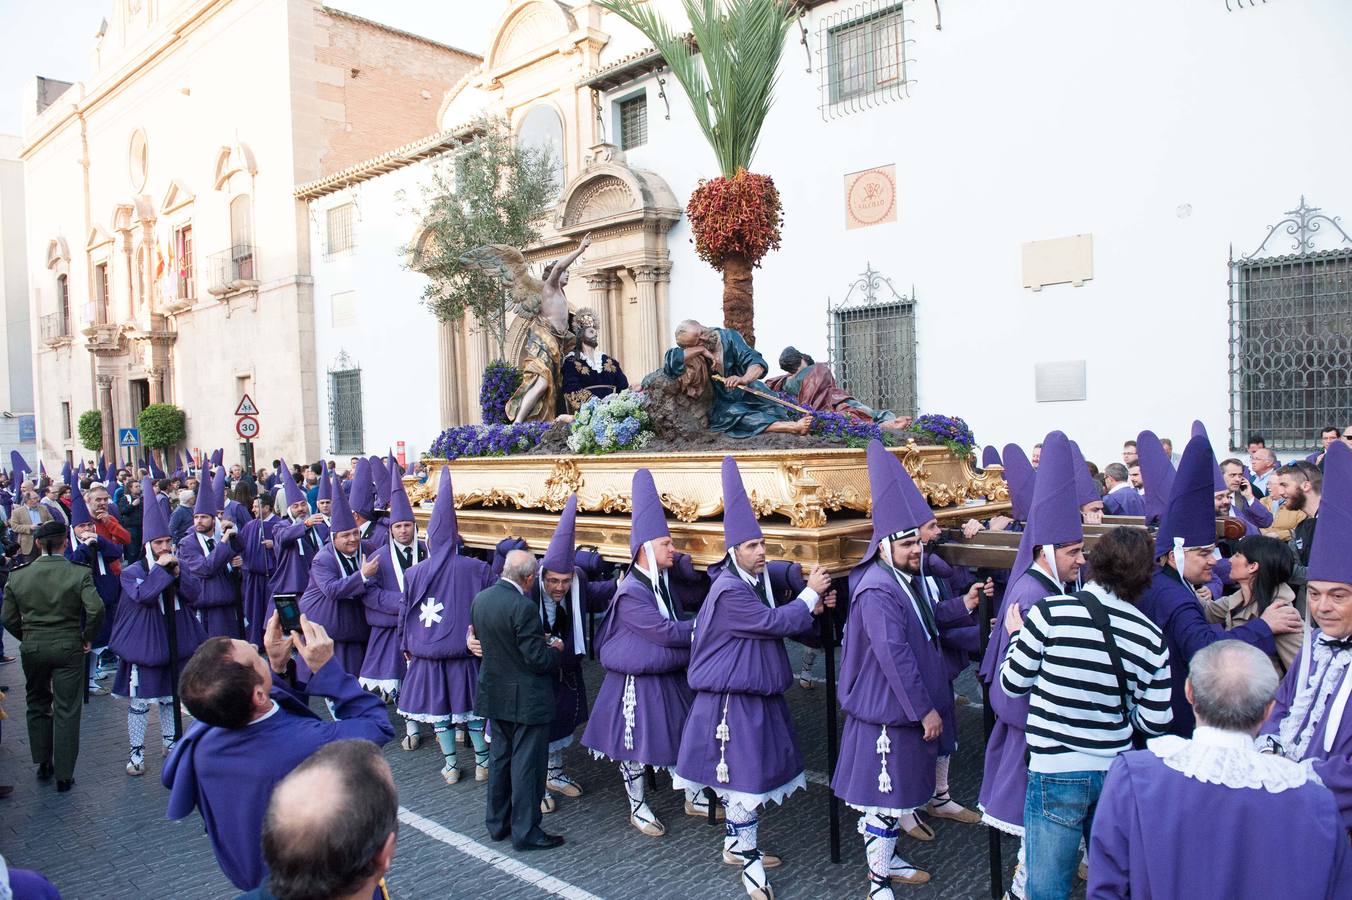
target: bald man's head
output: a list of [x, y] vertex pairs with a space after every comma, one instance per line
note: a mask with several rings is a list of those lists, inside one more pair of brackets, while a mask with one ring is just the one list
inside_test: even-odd
[[527, 586], [530, 579], [535, 573], [537, 566], [535, 558], [529, 551], [521, 549], [514, 549], [506, 555], [502, 571], [502, 575], [523, 588]]
[[375, 884], [388, 869], [394, 854], [398, 804], [392, 774], [378, 747], [367, 740], [343, 740], [325, 745], [301, 763], [274, 789], [264, 822], [262, 843], [265, 859], [270, 870], [269, 889], [280, 900], [314, 900], [372, 895]]

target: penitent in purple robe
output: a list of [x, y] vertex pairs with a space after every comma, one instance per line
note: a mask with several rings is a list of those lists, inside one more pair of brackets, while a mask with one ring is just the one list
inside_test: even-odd
[[463, 722], [474, 716], [479, 664], [466, 645], [474, 596], [496, 582], [490, 566], [481, 560], [436, 549], [433, 557], [410, 568], [406, 573], [405, 600], [400, 614], [399, 647], [411, 655], [401, 687], [398, 705], [398, 714], [414, 721], [435, 722], [449, 718]]
[[[377, 572], [362, 599], [369, 635], [359, 678], [363, 687], [369, 690], [381, 690], [387, 693], [397, 690], [406, 668], [404, 658], [399, 646], [398, 628], [403, 605], [407, 572], [394, 552], [392, 543], [388, 543], [371, 556], [380, 562]], [[410, 567], [428, 558], [427, 546], [423, 541], [417, 541]]]
[[[1329, 790], [1310, 780], [1296, 786], [1301, 773], [1281, 779], [1266, 778], [1263, 786], [1233, 787], [1185, 775], [1156, 754], [1153, 749], [1123, 753], [1113, 762], [1097, 804], [1089, 847], [1087, 900], [1174, 900], [1180, 898], [1281, 898], [1285, 900], [1331, 900], [1352, 896], [1352, 865], [1346, 831]], [[1259, 764], [1266, 768], [1283, 762], [1268, 756]]]
[[[243, 567], [241, 591], [250, 642], [261, 646], [271, 605], [270, 578], [277, 564], [276, 542], [273, 534], [282, 521], [280, 517], [273, 515], [264, 520], [253, 519], [241, 529]], [[273, 540], [273, 548], [264, 546], [264, 540]]]
[[[716, 579], [696, 618], [687, 681], [695, 693], [680, 743], [674, 787], [700, 790], [706, 787], [747, 797], [750, 806], [772, 800], [778, 803], [798, 788], [805, 788], [804, 766], [784, 692], [793, 680], [783, 638], [811, 630], [814, 619], [808, 604], [799, 598], [777, 608], [762, 599], [731, 565]], [[721, 741], [716, 734], [725, 721], [729, 738]], [[816, 592], [806, 592], [815, 605]], [[720, 779], [720, 763], [726, 766]]]
[[314, 560], [321, 552], [323, 544], [315, 529], [305, 525], [304, 520], [296, 521], [284, 518], [273, 528], [272, 537], [274, 544], [273, 551], [276, 561], [269, 584], [269, 600], [265, 614], [265, 620], [275, 609], [270, 596], [279, 593], [293, 593], [299, 599], [305, 592], [308, 586], [311, 566]]
[[105, 606], [105, 615], [93, 647], [103, 647], [108, 644], [121, 593], [120, 578], [110, 570], [112, 565], [122, 559], [124, 547], [99, 535], [93, 546], [80, 543], [68, 544], [64, 555], [72, 562], [89, 568], [97, 591]]
[[[606, 672], [581, 743], [595, 753], [617, 761], [629, 761], [669, 769], [677, 763], [683, 727], [693, 698], [686, 676], [694, 620], [681, 620], [679, 601], [664, 612], [648, 578], [634, 566], [622, 581], [595, 638], [600, 660]], [[626, 713], [625, 692], [631, 686], [634, 703]]]
[[[927, 602], [923, 595], [913, 596], [880, 561], [863, 565], [854, 592], [842, 644], [843, 652], [837, 695], [846, 715], [832, 787], [839, 799], [860, 810], [911, 810], [926, 804], [935, 790], [935, 758], [951, 754], [956, 746], [956, 726], [952, 691], [938, 638], [930, 635], [915, 604]], [[943, 720], [942, 733], [936, 741], [924, 742], [921, 721], [933, 709]], [[938, 621], [967, 615], [961, 597], [944, 602], [935, 612]]]
[[[328, 545], [316, 557], [310, 568], [309, 584], [299, 603], [300, 612], [325, 628], [334, 642], [335, 658], [347, 672], [355, 677], [360, 673], [370, 630], [365, 618], [364, 597], [371, 584], [362, 574], [360, 567], [363, 560], [356, 556], [349, 558], [350, 574], [345, 572], [343, 563], [333, 545]], [[303, 679], [309, 676], [308, 670], [301, 659], [298, 663], [298, 675]]]
[[[278, 706], [274, 712], [239, 729], [218, 728], [194, 722], [166, 761], [161, 780], [170, 791], [166, 818], [177, 820], [188, 816], [195, 807], [199, 809], [220, 868], [235, 887], [246, 891], [261, 884], [268, 874], [261, 847], [262, 822], [273, 788], [298, 764], [324, 744], [343, 739], [366, 739], [382, 746], [394, 736], [383, 701], [361, 690], [355, 679], [343, 672], [336, 658], [321, 667], [308, 682], [308, 695], [294, 692], [274, 676], [272, 696]], [[322, 720], [309, 708], [309, 697], [329, 697], [335, 702], [337, 721]]]
[[[588, 695], [582, 671], [582, 661], [586, 657], [585, 634], [579, 634], [577, 629], [585, 627], [585, 616], [606, 611], [616, 591], [616, 580], [592, 582], [580, 566], [574, 566], [574, 590], [570, 590], [557, 605], [549, 599], [542, 588], [542, 578], [537, 578], [530, 597], [538, 606], [546, 635], [558, 637], [563, 643], [559, 668], [551, 676], [554, 682], [555, 716], [550, 726], [549, 739], [553, 751], [568, 745], [577, 727], [585, 723], [589, 717]], [[574, 613], [574, 602], [578, 604], [579, 615]]]
[[1104, 513], [1108, 515], [1121, 516], [1137, 516], [1144, 517], [1146, 513], [1145, 499], [1128, 485], [1114, 490], [1103, 496]]
[[[1027, 789], [1027, 745], [1025, 732], [1029, 706], [1029, 696], [1010, 697], [992, 679], [1006, 655], [1011, 639], [1003, 624], [1005, 612], [1010, 604], [1017, 604], [1024, 615], [1044, 597], [1062, 594], [1064, 589], [1038, 568], [1030, 567], [1023, 575], [1017, 578], [1003, 599], [982, 665], [981, 676], [991, 686], [989, 701], [995, 716], [995, 722], [986, 745], [983, 780], [979, 796], [979, 805], [986, 823], [1009, 833], [1022, 835], [1024, 806]], [[994, 668], [987, 668], [993, 660]]]
[[[176, 598], [178, 580], [162, 567], [144, 560], [123, 567], [121, 578], [122, 597], [119, 603], [118, 617], [111, 632], [109, 647], [120, 659], [112, 693], [118, 696], [150, 699], [171, 697], [175, 679], [205, 637], [199, 622]], [[172, 666], [163, 604], [172, 596], [176, 643], [176, 662]]]
[[177, 553], [182, 569], [180, 582], [188, 604], [197, 614], [207, 637], [225, 636], [232, 638], [244, 638], [241, 628], [242, 612], [238, 576], [231, 565], [231, 560], [238, 554], [230, 542], [212, 536], [214, 548], [208, 553], [205, 543], [207, 537], [193, 530], [180, 540]]
[[1272, 632], [1264, 620], [1256, 618], [1227, 631], [1222, 625], [1207, 622], [1200, 600], [1192, 589], [1185, 585], [1175, 569], [1167, 567], [1156, 570], [1150, 585], [1136, 603], [1137, 608], [1159, 627], [1167, 641], [1171, 671], [1173, 720], [1168, 729], [1170, 733], [1185, 737], [1191, 735], [1195, 724], [1193, 710], [1186, 697], [1184, 688], [1190, 661], [1197, 651], [1219, 640], [1234, 639], [1253, 645], [1269, 655], [1275, 655], [1276, 647]]
[[381, 547], [389, 543], [388, 525], [383, 521], [363, 523], [360, 527], [361, 533], [361, 546], [363, 554], [372, 555]]

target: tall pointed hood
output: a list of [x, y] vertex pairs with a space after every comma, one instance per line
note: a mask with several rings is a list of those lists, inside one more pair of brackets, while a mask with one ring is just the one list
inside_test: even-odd
[[224, 511], [226, 504], [226, 473], [224, 468], [218, 467], [215, 471], [212, 478], [212, 492], [215, 512], [220, 513]]
[[541, 564], [545, 570], [560, 574], [568, 574], [574, 572], [576, 551], [575, 538], [575, 526], [577, 502], [577, 494], [570, 495], [566, 502], [559, 520]]
[[66, 485], [70, 485], [74, 483], [74, 472], [69, 461], [63, 462], [62, 471], [62, 483]]
[[161, 503], [156, 498], [151, 479], [147, 477], [142, 479], [142, 540], [145, 544], [157, 539], [171, 536]]
[[1031, 565], [1040, 548], [1081, 541], [1084, 537], [1075, 473], [1075, 461], [1071, 443], [1062, 431], [1053, 431], [1044, 438], [1030, 509], [1010, 577], [1011, 584]]
[[82, 492], [76, 487], [71, 490], [70, 527], [85, 524], [89, 524], [94, 522], [86, 503]]
[[331, 500], [334, 487], [333, 481], [330, 480], [331, 473], [326, 467], [324, 472], [321, 476], [318, 488], [317, 501]]
[[296, 483], [290, 468], [284, 459], [279, 459], [279, 475], [283, 489], [284, 506], [289, 507], [294, 504], [306, 501], [305, 494]]
[[106, 481], [108, 476], [108, 466], [102, 453], [99, 454], [98, 461], [98, 465], [97, 472], [99, 481]]
[[353, 471], [351, 488], [348, 497], [351, 509], [368, 520], [373, 518], [376, 501], [372, 479], [370, 463], [366, 458], [359, 458]]
[[729, 550], [738, 545], [747, 541], [763, 538], [763, 533], [759, 525], [741, 478], [739, 469], [734, 458], [726, 455], [722, 463], [721, 474], [724, 510], [723, 515], [723, 527], [725, 538], [725, 550]]
[[23, 480], [25, 474], [32, 471], [18, 450], [11, 450], [11, 457], [12, 477], [14, 481], [18, 482]]
[[1213, 483], [1214, 457], [1205, 434], [1196, 434], [1189, 441], [1184, 451], [1156, 537], [1156, 555], [1159, 556], [1189, 548], [1209, 546], [1216, 543], [1215, 505]]
[[1001, 457], [998, 449], [992, 445], [988, 445], [983, 448], [982, 455], [982, 468], [1001, 464]]
[[872, 501], [872, 538], [863, 558], [864, 563], [871, 561], [883, 539], [896, 534], [914, 531], [935, 518], [934, 513], [899, 460], [876, 439], [870, 442], [866, 451]]
[[[330, 530], [333, 535], [358, 528], [358, 526], [346, 498], [340, 489], [339, 491], [331, 491], [330, 524]], [[326, 472], [321, 478], [327, 480], [329, 476]]]
[[149, 458], [149, 468], [151, 476], [157, 480], [163, 479], [167, 477], [165, 471], [158, 465], [153, 454]]
[[414, 517], [408, 497], [401, 478], [397, 469], [391, 469], [389, 477], [389, 514], [388, 519], [389, 523], [414, 521]]
[[434, 554], [439, 554], [444, 550], [454, 550], [457, 543], [457, 522], [450, 466], [442, 466], [439, 484], [429, 523], [427, 535], [430, 551]]
[[664, 511], [651, 474], [647, 468], [640, 468], [633, 474], [631, 486], [631, 511], [630, 553], [631, 559], [636, 557], [640, 548], [647, 542], [670, 535]]
[[213, 517], [217, 515], [217, 507], [215, 502], [214, 489], [211, 478], [204, 472], [198, 486], [193, 511], [193, 515], [209, 515]]
[[379, 456], [373, 455], [369, 458], [370, 478], [374, 487], [375, 501], [375, 507], [379, 509], [388, 509], [390, 485], [388, 470]]
[[1165, 511], [1175, 475], [1175, 470], [1172, 462], [1155, 433], [1149, 430], [1141, 431], [1137, 439], [1138, 458], [1144, 490], [1147, 524], [1157, 524]]
[[1080, 449], [1075, 441], [1069, 441], [1075, 484], [1076, 501], [1081, 508], [1090, 503], [1102, 501], [1102, 496]]
[[1194, 438], [1199, 436], [1207, 440], [1208, 447], [1211, 451], [1213, 467], [1213, 494], [1227, 491], [1227, 487], [1214, 447], [1211, 443], [1204, 424], [1199, 420], [1194, 420], [1191, 430], [1191, 434]]
[[1325, 453], [1323, 484], [1307, 575], [1307, 581], [1324, 581], [1352, 584], [1352, 526], [1352, 450], [1341, 441], [1334, 441]]
[[210, 459], [212, 466], [219, 467], [223, 465], [223, 448], [218, 448], [212, 452]]
[[1011, 503], [1011, 518], [1022, 523], [1027, 520], [1033, 494], [1036, 473], [1023, 450], [1016, 444], [1006, 444], [1003, 451], [1004, 476], [1009, 488]]

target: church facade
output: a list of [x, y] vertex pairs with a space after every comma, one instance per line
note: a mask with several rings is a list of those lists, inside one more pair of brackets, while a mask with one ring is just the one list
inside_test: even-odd
[[[1140, 427], [1182, 440], [1193, 417], [1238, 448], [1254, 430], [1280, 448], [1312, 447], [1323, 424], [1351, 419], [1352, 240], [1335, 217], [1352, 211], [1352, 187], [1341, 172], [1348, 123], [1318, 111], [1336, 108], [1352, 86], [1329, 35], [1350, 33], [1352, 13], [1336, 0], [1291, 6], [1209, 3], [1116, 6], [1060, 0], [1033, 5], [821, 0], [803, 3], [785, 48], [775, 100], [752, 168], [775, 178], [785, 209], [783, 244], [755, 273], [757, 344], [772, 368], [786, 344], [833, 363], [844, 386], [872, 406], [966, 417], [980, 439], [1032, 443], [1053, 427], [1075, 435], [1090, 458], [1111, 462]], [[595, 244], [574, 266], [568, 301], [598, 312], [602, 349], [618, 359], [633, 382], [656, 367], [682, 318], [721, 325], [721, 280], [696, 257], [683, 209], [699, 180], [719, 174], [678, 83], [640, 33], [592, 3], [519, 0], [505, 4], [482, 63], [446, 94], [435, 134], [298, 187], [296, 197], [309, 204], [320, 416], [340, 413], [351, 447], [334, 445], [332, 418], [320, 428], [325, 453], [380, 452], [399, 441], [422, 451], [446, 425], [477, 421], [479, 376], [494, 350], [470, 322], [439, 324], [418, 301], [425, 283], [401, 248], [417, 245], [418, 221], [407, 212], [427, 172], [481, 112], [504, 116], [522, 140], [546, 142], [559, 153], [561, 193], [530, 259], [540, 264], [567, 254], [588, 231]], [[356, 213], [352, 251], [327, 255], [318, 236], [333, 209], [350, 205]], [[677, 24], [682, 4], [653, 0]], [[518, 324], [509, 337], [509, 357], [524, 337]]]

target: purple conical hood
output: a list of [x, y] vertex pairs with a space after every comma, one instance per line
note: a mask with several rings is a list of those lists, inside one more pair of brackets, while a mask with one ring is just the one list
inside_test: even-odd
[[998, 449], [992, 445], [988, 445], [983, 448], [981, 465], [984, 468], [994, 465], [1001, 465], [1001, 457]]
[[863, 558], [864, 562], [871, 561], [883, 539], [900, 532], [913, 531], [935, 518], [934, 513], [899, 460], [876, 439], [869, 442], [867, 456], [872, 504], [872, 538]]
[[21, 454], [16, 450], [11, 450], [11, 456], [12, 478], [17, 482], [22, 481], [25, 473], [31, 472], [31, 470]]
[[226, 503], [226, 473], [224, 468], [217, 468], [213, 475], [212, 482], [212, 487], [213, 501], [215, 505], [215, 512], [220, 513], [224, 511]]
[[1004, 476], [1009, 488], [1011, 503], [1011, 518], [1021, 522], [1026, 521], [1031, 504], [1034, 488], [1036, 473], [1023, 450], [1018, 445], [1010, 443], [1003, 448]]
[[725, 550], [729, 550], [738, 545], [747, 541], [763, 538], [763, 533], [759, 525], [741, 478], [739, 469], [734, 458], [726, 455], [722, 463], [721, 473], [724, 511], [723, 516], [723, 528], [725, 536]]
[[665, 514], [651, 474], [647, 468], [639, 468], [633, 475], [631, 486], [631, 518], [630, 549], [631, 559], [636, 557], [643, 544], [656, 539], [670, 536]]
[[454, 551], [457, 541], [457, 522], [450, 466], [442, 466], [438, 489], [430, 518], [427, 534], [430, 552], [439, 553], [444, 549]]
[[157, 463], [153, 455], [151, 455], [149, 459], [149, 468], [151, 476], [157, 480], [163, 479], [167, 476]]
[[93, 519], [89, 511], [82, 492], [76, 486], [71, 492], [70, 526], [93, 523]]
[[380, 457], [373, 455], [369, 457], [370, 473], [370, 478], [374, 486], [375, 500], [375, 507], [381, 509], [387, 509], [389, 500], [390, 477], [388, 471]]
[[1213, 484], [1214, 457], [1205, 434], [1197, 434], [1190, 439], [1184, 451], [1156, 537], [1156, 556], [1168, 554], [1178, 546], [1186, 548], [1208, 546], [1216, 542], [1216, 520]]
[[351, 509], [368, 520], [372, 518], [375, 507], [375, 494], [369, 461], [365, 458], [359, 458], [353, 471], [348, 499]]
[[572, 574], [575, 566], [575, 528], [577, 496], [574, 492], [567, 500], [542, 562], [542, 567], [547, 571], [562, 574]]
[[148, 543], [154, 540], [171, 536], [162, 507], [154, 491], [151, 479], [147, 477], [142, 479], [142, 543]]
[[332, 473], [326, 468], [320, 479], [318, 488], [317, 501], [328, 500], [332, 500], [333, 485], [328, 476]]
[[1334, 441], [1325, 452], [1323, 485], [1306, 580], [1352, 584], [1352, 525], [1352, 451], [1343, 441]]
[[294, 504], [307, 501], [305, 495], [295, 481], [290, 468], [284, 459], [279, 459], [279, 477], [282, 483], [285, 506], [289, 507]]
[[1031, 564], [1038, 547], [1059, 545], [1083, 540], [1084, 534], [1075, 481], [1074, 456], [1070, 442], [1061, 431], [1052, 431], [1044, 439], [1027, 520], [1010, 576], [1011, 585]]
[[1173, 463], [1165, 452], [1159, 439], [1153, 431], [1145, 430], [1140, 433], [1137, 439], [1138, 449], [1138, 458], [1145, 494], [1146, 518], [1148, 524], [1157, 524], [1167, 505], [1175, 474]]
[[219, 467], [223, 465], [223, 448], [217, 448], [211, 455], [210, 459], [211, 463], [214, 467]]
[[1075, 489], [1077, 504], [1081, 507], [1089, 503], [1101, 501], [1102, 496], [1084, 458], [1083, 454], [1075, 441], [1069, 441], [1075, 484]]
[[1211, 450], [1213, 467], [1213, 494], [1228, 490], [1218, 459], [1210, 442], [1209, 436], [1203, 423], [1199, 420], [1194, 420], [1191, 431], [1193, 437], [1201, 437], [1207, 440], [1209, 449]]
[[411, 522], [415, 520], [408, 497], [398, 470], [392, 469], [389, 475], [389, 512], [388, 521], [392, 523], [397, 522]]
[[[341, 491], [332, 491], [330, 511], [329, 515], [331, 535], [356, 529], [358, 526], [346, 498]], [[326, 473], [320, 477], [325, 480], [330, 476]]]
[[69, 461], [63, 462], [62, 473], [62, 483], [66, 485], [71, 485], [74, 480], [73, 470]]
[[204, 472], [199, 480], [193, 511], [194, 515], [205, 515], [216, 516], [218, 507], [216, 505], [212, 480], [208, 474]]
[[97, 472], [99, 481], [103, 481], [107, 480], [108, 472], [108, 467], [104, 457], [101, 453], [98, 459], [98, 465]]

